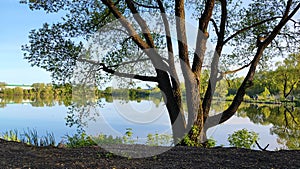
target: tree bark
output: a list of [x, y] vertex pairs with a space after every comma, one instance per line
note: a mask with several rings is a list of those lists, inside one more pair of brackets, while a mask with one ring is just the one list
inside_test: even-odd
[[159, 79], [158, 86], [162, 92], [164, 101], [166, 105], [169, 115], [170, 120], [171, 122], [173, 135], [174, 145], [178, 145], [176, 144], [184, 137], [186, 130], [186, 122], [182, 105], [181, 97], [181, 93], [179, 87], [177, 90], [173, 90], [171, 86], [170, 79], [169, 75], [165, 72], [160, 70], [158, 70], [158, 75]]

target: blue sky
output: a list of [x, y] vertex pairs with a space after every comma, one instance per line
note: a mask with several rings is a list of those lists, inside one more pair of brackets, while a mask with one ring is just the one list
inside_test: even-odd
[[43, 23], [48, 22], [52, 23], [59, 20], [60, 18], [59, 14], [47, 14], [42, 11], [31, 11], [28, 6], [23, 4], [19, 4], [19, 0], [0, 0], [0, 59], [1, 57], [0, 66], [0, 82], [12, 83], [21, 84], [31, 84], [37, 82], [43, 82], [47, 83], [52, 81], [49, 73], [40, 68], [35, 67], [31, 67], [27, 61], [23, 59], [23, 52], [21, 49], [21, 45], [28, 43], [28, 39], [29, 31], [33, 29], [37, 29], [41, 27]]

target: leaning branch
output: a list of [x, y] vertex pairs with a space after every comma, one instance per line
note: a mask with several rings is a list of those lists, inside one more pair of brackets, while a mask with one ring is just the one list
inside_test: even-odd
[[226, 39], [225, 39], [223, 43], [224, 45], [229, 41], [241, 33], [242, 33], [250, 29], [265, 23], [268, 22], [281, 18], [283, 17], [280, 16], [276, 16], [278, 17], [273, 17], [262, 21], [249, 26], [239, 30]]
[[251, 61], [250, 63], [239, 68], [234, 70], [231, 70], [223, 72], [219, 72], [220, 74], [220, 75], [217, 79], [217, 81], [219, 81], [223, 79], [226, 74], [232, 74], [242, 70], [245, 68], [249, 67], [251, 65]]
[[237, 69], [233, 70], [225, 71], [226, 72], [221, 72], [222, 75], [231, 74], [235, 73], [244, 69], [245, 68], [249, 67], [251, 64], [251, 62]]
[[209, 81], [207, 87], [202, 104], [202, 106], [204, 114], [204, 119], [205, 121], [208, 117], [212, 102], [216, 87], [216, 84], [218, 80], [218, 72], [219, 68], [218, 67], [220, 60], [221, 53], [224, 45], [223, 45], [226, 27], [226, 23], [228, 15], [227, 6], [227, 0], [220, 0], [221, 4], [221, 20], [219, 24], [219, 34], [217, 38], [217, 44], [213, 56], [210, 66], [211, 64], [211, 69]]

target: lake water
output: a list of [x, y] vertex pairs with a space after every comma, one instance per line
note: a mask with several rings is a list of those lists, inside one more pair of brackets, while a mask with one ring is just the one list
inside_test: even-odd
[[[107, 102], [103, 99], [100, 107], [93, 106], [86, 108], [80, 113], [74, 113], [75, 117], [81, 117], [81, 122], [86, 124], [84, 128], [87, 133], [92, 135], [103, 134], [117, 136], [123, 136], [127, 129], [131, 128], [133, 133], [133, 137], [138, 140], [138, 143], [145, 143], [148, 134], [171, 134], [171, 128], [169, 118], [165, 107], [163, 103], [155, 103], [151, 100], [131, 101], [115, 100], [111, 102]], [[224, 123], [209, 129], [207, 135], [217, 141], [217, 145], [229, 146], [229, 142], [227, 141], [228, 135], [238, 130], [246, 128], [259, 134], [259, 144], [263, 147], [269, 144], [268, 150], [285, 149], [296, 149], [300, 147], [300, 131], [298, 121], [300, 118], [300, 112], [299, 108], [270, 105], [257, 105], [243, 104], [235, 116]], [[46, 131], [54, 133], [57, 142], [63, 140], [66, 135], [74, 135], [77, 131], [76, 125], [69, 127], [66, 125], [68, 114], [68, 108], [63, 105], [56, 104], [49, 106], [35, 107], [33, 103], [28, 102], [15, 104], [11, 103], [6, 103], [4, 107], [0, 108], [0, 132], [17, 129], [20, 132], [28, 129], [36, 129], [40, 135], [45, 135]]]

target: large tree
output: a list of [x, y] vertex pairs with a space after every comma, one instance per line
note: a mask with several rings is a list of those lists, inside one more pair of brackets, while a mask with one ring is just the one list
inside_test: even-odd
[[[44, 10], [50, 13], [60, 12], [65, 15], [60, 23], [46, 24], [41, 28], [30, 32], [30, 44], [22, 47], [26, 53], [25, 57], [32, 65], [41, 67], [51, 72], [54, 80], [64, 82], [71, 78], [77, 69], [76, 64], [81, 63], [83, 68], [93, 72], [93, 77], [100, 79], [107, 74], [144, 81], [155, 82], [163, 94], [165, 104], [167, 108], [172, 126], [174, 140], [176, 144], [185, 134], [194, 145], [200, 145], [206, 138], [205, 134], [208, 127], [227, 121], [237, 110], [243, 99], [247, 88], [253, 85], [253, 77], [258, 66], [266, 64], [269, 59], [281, 53], [285, 53], [286, 49], [293, 50], [297, 46], [299, 38], [298, 23], [293, 17], [300, 8], [299, 0], [255, 0], [251, 1], [229, 0], [199, 0], [195, 1], [173, 0], [57, 0], [22, 0], [22, 3], [27, 3], [32, 10]], [[248, 67], [248, 71], [230, 106], [218, 115], [209, 116], [211, 106], [217, 83], [229, 73], [233, 73]], [[184, 114], [178, 71], [175, 63], [180, 60], [180, 67], [184, 80], [188, 113]], [[204, 96], [200, 96], [201, 83], [201, 75], [208, 65], [210, 70], [208, 83]], [[194, 36], [188, 36], [187, 19], [197, 25], [197, 31]], [[83, 42], [91, 40], [102, 48], [102, 52], [93, 51], [96, 47]], [[212, 54], [208, 44], [210, 39], [214, 45]], [[159, 18], [159, 25], [153, 24], [152, 18]], [[142, 71], [142, 68], [150, 65], [150, 72]], [[209, 66], [205, 60], [211, 60]], [[191, 14], [192, 18], [185, 18]], [[162, 30], [158, 34], [157, 30]], [[109, 47], [109, 51], [104, 50]], [[197, 43], [188, 43], [193, 41]]]
[[286, 98], [296, 89], [300, 81], [299, 75], [300, 71], [300, 65], [299, 63], [300, 59], [300, 55], [298, 54], [292, 54], [282, 62], [277, 63], [278, 67], [275, 71], [271, 72], [272, 75], [276, 78], [277, 86], [282, 94], [283, 97]]

